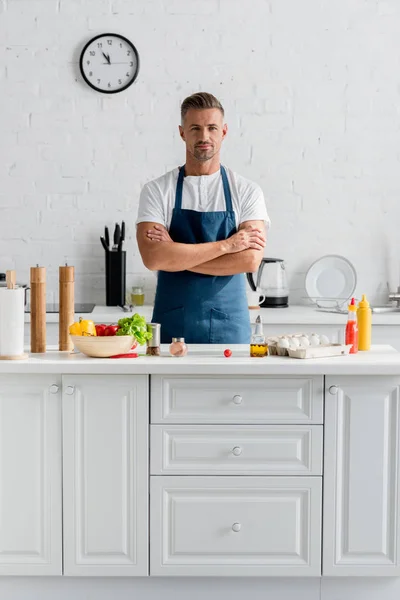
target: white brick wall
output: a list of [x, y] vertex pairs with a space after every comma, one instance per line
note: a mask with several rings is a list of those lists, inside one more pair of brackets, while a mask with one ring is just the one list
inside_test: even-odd
[[[395, 256], [397, 285], [400, 250], [398, 224], [400, 215], [399, 56], [400, 4], [398, 0], [149, 0], [0, 0], [0, 271], [16, 267], [19, 281], [29, 279], [29, 267], [38, 263], [47, 267], [49, 299], [57, 292], [58, 266], [66, 261], [76, 266], [76, 299], [104, 303], [104, 256], [99, 240], [103, 227], [124, 219], [127, 224], [128, 284], [144, 283], [150, 300], [154, 293], [155, 277], [143, 268], [135, 241], [134, 222], [141, 185], [184, 161], [184, 147], [177, 134], [180, 102], [189, 94], [202, 89], [218, 95], [226, 109], [229, 134], [224, 147], [223, 162], [262, 185], [273, 223], [266, 254], [286, 258], [292, 301], [302, 301], [304, 274], [313, 260], [326, 253], [344, 254], [356, 265], [359, 278], [358, 293], [367, 292], [372, 300], [385, 300], [389, 255]], [[126, 91], [110, 97], [95, 93], [81, 79], [78, 67], [79, 54], [87, 39], [103, 31], [116, 31], [131, 38], [140, 52], [141, 70], [137, 82]]]

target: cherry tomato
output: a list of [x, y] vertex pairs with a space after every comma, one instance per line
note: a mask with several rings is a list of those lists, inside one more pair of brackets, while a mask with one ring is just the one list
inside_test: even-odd
[[118, 331], [119, 327], [118, 325], [109, 325], [105, 328], [104, 335], [107, 336], [115, 336], [117, 331]]
[[228, 349], [225, 349], [224, 352], [224, 356], [228, 358], [231, 357], [232, 353], [232, 350]]
[[102, 324], [96, 324], [95, 327], [97, 335], [98, 336], [103, 336], [106, 334], [104, 333], [107, 326], [108, 325]]

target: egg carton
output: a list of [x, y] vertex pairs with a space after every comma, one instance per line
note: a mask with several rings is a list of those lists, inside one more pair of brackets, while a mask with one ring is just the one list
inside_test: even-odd
[[317, 346], [305, 348], [300, 348], [295, 349], [289, 348], [288, 353], [289, 357], [294, 358], [300, 359], [315, 358], [325, 358], [337, 356], [341, 356], [348, 355], [352, 347], [352, 344], [346, 344], [333, 343], [331, 344], [325, 344]]
[[318, 347], [322, 345], [326, 346], [330, 345], [328, 337], [324, 335], [297, 333], [293, 333], [289, 334], [285, 334], [277, 336], [272, 336], [267, 338], [268, 349], [269, 355], [289, 356], [289, 350], [306, 349], [310, 347]]

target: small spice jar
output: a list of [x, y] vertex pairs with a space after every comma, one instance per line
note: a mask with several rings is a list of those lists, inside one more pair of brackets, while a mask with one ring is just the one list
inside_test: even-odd
[[183, 337], [176, 337], [172, 338], [172, 343], [170, 344], [169, 351], [171, 356], [180, 357], [182, 357], [186, 355], [188, 350], [187, 346]]
[[147, 323], [147, 331], [152, 334], [152, 338], [149, 340], [147, 340], [147, 344], [146, 355], [151, 356], [160, 356], [161, 352], [160, 345], [160, 333], [161, 325], [158, 323]]

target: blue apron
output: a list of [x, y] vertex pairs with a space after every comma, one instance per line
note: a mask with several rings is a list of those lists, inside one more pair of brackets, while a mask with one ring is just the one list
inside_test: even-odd
[[[250, 322], [246, 296], [244, 274], [225, 276], [216, 276], [199, 274], [188, 271], [173, 272], [159, 271], [152, 322], [161, 323], [161, 343], [170, 343], [172, 337], [184, 337], [187, 343], [208, 344], [222, 343], [227, 344], [249, 343], [251, 335]], [[169, 233], [174, 242], [193, 244], [225, 240], [236, 232], [236, 224], [229, 184], [225, 169], [222, 165], [220, 169], [223, 185], [226, 207], [226, 211], [200, 212], [182, 208], [182, 196], [185, 167], [180, 167], [176, 190], [175, 203]]]

